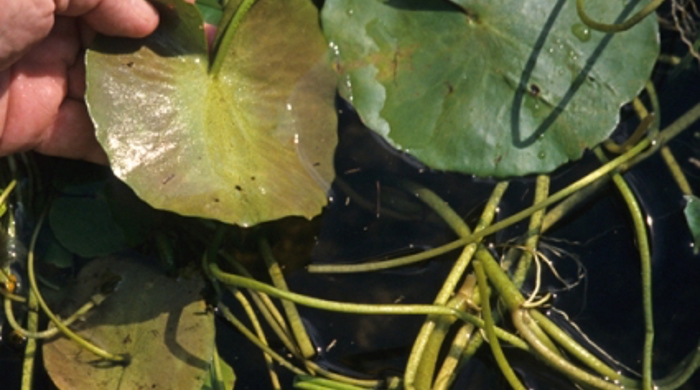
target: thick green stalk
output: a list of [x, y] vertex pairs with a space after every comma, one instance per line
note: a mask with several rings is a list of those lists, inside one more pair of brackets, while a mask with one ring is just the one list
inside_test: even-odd
[[619, 372], [611, 368], [583, 347], [565, 332], [564, 332], [545, 315], [536, 310], [531, 310], [530, 315], [548, 335], [574, 357], [602, 376], [619, 383], [624, 386], [630, 388], [638, 388], [639, 381], [625, 377]]
[[556, 354], [542, 342], [540, 338], [532, 331], [530, 326], [534, 321], [526, 309], [517, 309], [512, 311], [512, 317], [513, 323], [520, 333], [541, 357], [548, 364], [578, 382], [597, 389], [606, 390], [619, 390], [618, 386], [593, 375], [577, 367], [561, 356]]
[[[316, 352], [306, 330], [296, 307], [294, 303], [290, 301], [285, 300], [281, 303], [286, 314], [289, 325], [300, 352], [303, 357], [307, 359], [315, 355]], [[289, 290], [285, 280], [281, 269], [274, 256], [267, 240], [262, 236], [258, 241], [259, 250], [265, 262], [274, 285], [281, 290]]]
[[333, 381], [343, 383], [348, 385], [374, 389], [382, 387], [383, 381], [376, 380], [358, 379], [336, 373], [328, 370], [322, 367], [310, 360], [303, 361], [309, 371], [314, 373], [318, 376], [333, 380]]
[[520, 382], [512, 368], [508, 362], [502, 350], [494, 331], [495, 324], [491, 314], [490, 300], [486, 276], [482, 264], [477, 259], [474, 263], [474, 268], [476, 273], [482, 304], [482, 313], [484, 317], [485, 329], [492, 352], [497, 364], [511, 387], [515, 390], [525, 390], [525, 386]]
[[[528, 236], [525, 243], [525, 250], [523, 251], [513, 276], [513, 283], [520, 289], [530, 268], [532, 260], [537, 249], [546, 209], [541, 209], [531, 215], [528, 231]], [[549, 176], [545, 175], [539, 175], [536, 180], [535, 197], [535, 204], [544, 201], [547, 197], [549, 192], [550, 180]]]
[[[299, 375], [295, 380], [294, 387], [303, 389], [316, 388], [326, 389], [333, 390], [363, 390], [368, 388], [366, 387], [361, 387], [340, 382], [335, 381], [333, 380], [306, 375]], [[305, 387], [311, 385], [319, 386], [317, 387]], [[303, 384], [305, 386], [299, 386]]]
[[[483, 321], [474, 315], [441, 306], [417, 304], [362, 304], [332, 301], [316, 298], [278, 289], [273, 286], [248, 278], [222, 271], [217, 263], [210, 263], [209, 268], [213, 276], [221, 282], [234, 286], [256, 290], [281, 299], [290, 300], [298, 304], [322, 310], [355, 314], [394, 315], [437, 315], [454, 316], [465, 322], [474, 324], [479, 327], [483, 327]], [[528, 346], [518, 337], [498, 327], [496, 331], [498, 337], [516, 347], [525, 350], [529, 350]]]
[[[23, 363], [21, 387], [22, 390], [33, 390], [33, 384], [35, 361], [37, 342], [35, 338], [28, 338], [26, 342]], [[38, 332], [39, 322], [38, 305], [35, 294], [30, 291], [29, 293], [27, 317], [27, 328], [28, 332], [33, 333]], [[7, 306], [10, 305], [10, 312], [12, 311], [10, 299], [5, 298], [6, 310], [7, 312]]]
[[462, 357], [468, 345], [472, 345], [472, 340], [477, 337], [480, 337], [481, 333], [474, 333], [474, 325], [470, 324], [465, 324], [460, 327], [455, 336], [448, 352], [436, 377], [433, 388], [435, 390], [448, 390], [458, 372], [461, 365]]
[[[406, 368], [404, 376], [404, 384], [407, 389], [429, 387], [432, 381], [438, 354], [444, 340], [445, 332], [434, 333], [435, 328], [449, 326], [452, 321], [444, 317], [433, 317], [429, 316], [424, 323], [414, 343]], [[460, 216], [443, 200], [430, 190], [416, 184], [405, 181], [400, 184], [405, 189], [414, 193], [425, 203], [429, 206], [461, 237], [471, 235], [471, 230]], [[434, 301], [435, 305], [445, 305], [454, 292], [457, 285], [463, 278], [464, 273], [478, 247], [478, 243], [472, 243], [464, 248], [463, 252], [457, 260]], [[495, 215], [497, 207], [508, 186], [508, 182], [502, 182], [495, 187], [490, 198], [485, 207], [476, 230], [481, 230], [490, 224]]]

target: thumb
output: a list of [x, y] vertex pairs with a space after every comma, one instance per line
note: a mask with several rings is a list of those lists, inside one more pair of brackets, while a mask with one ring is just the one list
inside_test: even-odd
[[103, 34], [110, 35], [133, 37], [143, 37], [153, 32], [158, 24], [158, 14], [154, 7], [145, 0], [54, 0], [56, 4], [56, 14], [68, 16], [81, 16], [90, 27]]

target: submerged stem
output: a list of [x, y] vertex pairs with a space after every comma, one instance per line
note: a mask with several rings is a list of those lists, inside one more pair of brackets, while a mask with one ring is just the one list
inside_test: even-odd
[[689, 196], [693, 194], [691, 187], [685, 175], [679, 165], [673, 154], [668, 146], [663, 146], [661, 150], [661, 154], [665, 163], [670, 171], [672, 176], [676, 182], [680, 189], [683, 195]]
[[228, 307], [221, 303], [219, 303], [218, 308], [225, 319], [235, 327], [245, 337], [263, 351], [270, 356], [282, 366], [298, 375], [303, 375], [307, 373], [292, 364], [264, 343], [259, 340], [253, 332], [248, 329], [245, 325], [232, 314]]
[[[260, 343], [264, 345], [269, 345], [264, 331], [250, 303], [243, 293], [239, 290], [231, 291], [235, 298], [239, 301], [250, 321]], [[265, 361], [272, 386], [275, 389], [280, 389], [281, 385], [277, 374], [274, 369], [273, 360], [272, 356], [271, 356], [263, 350], [263, 356]]]

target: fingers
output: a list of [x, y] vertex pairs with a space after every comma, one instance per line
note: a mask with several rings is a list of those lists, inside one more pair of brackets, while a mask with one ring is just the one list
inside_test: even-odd
[[0, 12], [0, 71], [6, 69], [15, 62], [27, 51], [47, 35], [53, 26], [54, 18], [54, 7], [51, 0], [10, 0], [2, 2], [2, 8]]
[[13, 66], [11, 74], [7, 71], [0, 74], [0, 105], [0, 155], [33, 149], [45, 154], [71, 158], [87, 159], [94, 162], [105, 163], [106, 159], [95, 138], [93, 129], [84, 104], [79, 100], [65, 97], [70, 96], [81, 98], [84, 80], [84, 70], [81, 61], [76, 61], [80, 47], [75, 20], [58, 17], [53, 29], [47, 38], [31, 50]]
[[56, 4], [56, 14], [70, 16], [82, 16], [86, 23], [99, 32], [108, 35], [115, 35], [131, 37], [143, 37], [153, 32], [158, 24], [158, 14], [154, 7], [144, 0], [54, 0]]

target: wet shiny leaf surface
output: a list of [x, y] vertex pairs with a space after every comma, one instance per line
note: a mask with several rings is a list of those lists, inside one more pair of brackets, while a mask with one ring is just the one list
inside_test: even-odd
[[[430, 167], [487, 176], [509, 176], [550, 171], [570, 160], [578, 159], [584, 150], [606, 139], [618, 123], [620, 106], [629, 101], [641, 90], [651, 71], [659, 50], [656, 19], [651, 16], [629, 31], [612, 36], [589, 30], [581, 24], [575, 9], [575, 1], [531, 0], [514, 3], [510, 1], [465, 1], [444, 2], [413, 0], [328, 0], [321, 14], [324, 30], [336, 54], [342, 95], [357, 109], [364, 122], [396, 147], [413, 155]], [[639, 7], [616, 1], [586, 0], [587, 12], [597, 20], [610, 22], [627, 17]]]
[[327, 60], [327, 45], [318, 26], [317, 10], [309, 0], [296, 0], [281, 2], [266, 0], [258, 1], [246, 16], [237, 31], [218, 76], [208, 74], [209, 62], [201, 15], [194, 5], [174, 0], [162, 0], [154, 3], [161, 13], [161, 24], [154, 34], [142, 40], [129, 40], [103, 37], [87, 55], [87, 100], [100, 142], [107, 151], [115, 174], [128, 183], [139, 195], [153, 206], [186, 215], [205, 217], [246, 226], [291, 215], [310, 217], [318, 214], [327, 201], [326, 192], [333, 178], [332, 159], [336, 142], [336, 118], [333, 105], [335, 80]]

